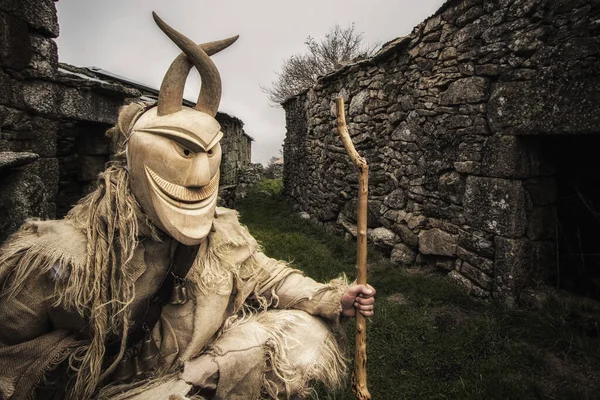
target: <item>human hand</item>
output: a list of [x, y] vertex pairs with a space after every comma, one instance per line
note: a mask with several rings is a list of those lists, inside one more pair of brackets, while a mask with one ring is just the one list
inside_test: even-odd
[[374, 314], [374, 303], [375, 301], [374, 296], [376, 291], [372, 286], [368, 285], [355, 285], [350, 287], [343, 295], [341, 300], [342, 310], [342, 315], [349, 317], [356, 317], [356, 310], [358, 309], [360, 313], [366, 317], [372, 317]]

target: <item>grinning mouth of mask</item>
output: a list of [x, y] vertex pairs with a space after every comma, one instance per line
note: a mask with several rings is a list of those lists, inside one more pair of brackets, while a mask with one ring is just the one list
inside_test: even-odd
[[219, 180], [219, 172], [215, 174], [207, 185], [200, 187], [186, 187], [166, 181], [153, 171], [149, 167], [145, 166], [146, 174], [150, 183], [154, 190], [158, 195], [169, 203], [176, 207], [193, 209], [205, 206], [214, 196], [218, 190]]

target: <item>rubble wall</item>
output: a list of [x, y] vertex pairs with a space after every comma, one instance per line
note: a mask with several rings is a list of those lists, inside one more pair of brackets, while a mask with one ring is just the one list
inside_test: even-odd
[[592, 0], [449, 0], [437, 13], [413, 29], [411, 34], [387, 44], [373, 58], [352, 64], [321, 78], [315, 86], [284, 103], [288, 130], [284, 146], [284, 189], [297, 211], [307, 212], [314, 220], [336, 229], [340, 227], [351, 233], [355, 224], [357, 178], [336, 131], [334, 98], [344, 96], [349, 130], [358, 151], [369, 161], [370, 173], [369, 237], [389, 252], [391, 260], [401, 265], [432, 264], [479, 297], [495, 296], [512, 303], [522, 291], [553, 270], [555, 261], [555, 212], [556, 192], [553, 160], [546, 158], [542, 147], [544, 135], [592, 135], [600, 132], [600, 3]]

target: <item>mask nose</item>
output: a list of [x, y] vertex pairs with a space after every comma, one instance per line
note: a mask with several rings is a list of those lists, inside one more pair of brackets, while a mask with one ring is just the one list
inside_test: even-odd
[[187, 187], [199, 187], [207, 185], [210, 181], [211, 177], [210, 167], [207, 153], [202, 152], [200, 153], [196, 153], [190, 166], [188, 169], [186, 177], [184, 184]]

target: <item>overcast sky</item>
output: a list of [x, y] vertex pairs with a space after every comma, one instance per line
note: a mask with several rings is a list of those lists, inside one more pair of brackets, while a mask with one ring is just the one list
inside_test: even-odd
[[[169, 24], [196, 42], [207, 42], [239, 34], [240, 38], [233, 46], [213, 57], [223, 79], [223, 93], [220, 110], [236, 116], [245, 122], [245, 131], [254, 138], [251, 161], [265, 163], [273, 156], [278, 156], [285, 134], [285, 116], [282, 109], [271, 107], [259, 85], [268, 86], [286, 58], [304, 50], [306, 37], [322, 38], [335, 23], [345, 27], [354, 22], [358, 32], [363, 32], [366, 43], [378, 42], [383, 43], [409, 33], [413, 27], [435, 12], [445, 0], [308, 0], [296, 1], [274, 0], [223, 0], [217, 1], [195, 0], [61, 0], [56, 3], [60, 27], [60, 35], [57, 41], [60, 61], [82, 67], [95, 66], [150, 86], [158, 88], [166, 70], [179, 50], [155, 25], [151, 15], [153, 9]], [[187, 82], [185, 98], [196, 101], [200, 80], [195, 71]]]

